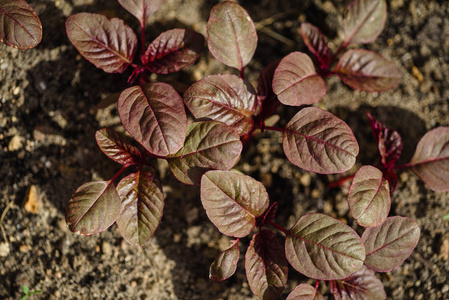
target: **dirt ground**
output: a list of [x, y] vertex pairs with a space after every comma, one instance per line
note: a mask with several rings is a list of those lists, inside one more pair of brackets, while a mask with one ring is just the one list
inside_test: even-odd
[[[84, 237], [72, 234], [65, 225], [64, 208], [76, 188], [86, 181], [111, 178], [120, 167], [107, 159], [96, 146], [94, 136], [96, 130], [108, 126], [121, 127], [114, 105], [106, 105], [108, 96], [124, 89], [129, 71], [121, 75], [103, 73], [81, 57], [67, 39], [64, 24], [67, 15], [82, 11], [95, 12], [123, 18], [135, 29], [138, 22], [113, 0], [29, 0], [42, 20], [44, 31], [42, 43], [34, 49], [22, 52], [0, 44], [0, 222], [4, 230], [0, 237], [0, 299], [19, 299], [24, 284], [32, 291], [41, 290], [31, 299], [255, 299], [247, 285], [242, 258], [235, 276], [219, 284], [208, 280], [209, 267], [218, 251], [227, 245], [227, 241], [209, 221], [200, 203], [198, 188], [185, 186], [177, 182], [161, 163], [160, 170], [166, 196], [165, 212], [160, 226], [149, 245], [143, 249], [130, 246], [121, 237], [115, 225], [99, 235]], [[369, 110], [381, 121], [399, 131], [404, 140], [404, 152], [400, 163], [406, 163], [413, 155], [416, 143], [425, 132], [437, 126], [449, 125], [449, 2], [444, 0], [387, 0], [389, 13], [385, 29], [376, 42], [365, 46], [395, 61], [403, 77], [400, 87], [388, 92], [369, 94], [352, 90], [333, 77], [327, 80], [328, 91], [320, 105], [346, 121], [355, 133], [361, 148], [358, 164], [375, 164], [376, 149], [365, 113]], [[409, 216], [417, 221], [422, 231], [420, 242], [410, 258], [394, 271], [378, 275], [384, 284], [389, 299], [449, 299], [449, 220], [442, 219], [449, 211], [448, 193], [434, 193], [410, 171], [399, 172], [399, 185], [393, 197], [391, 215]], [[324, 186], [338, 177], [307, 173], [291, 165], [283, 155], [279, 134], [264, 133], [253, 140], [245, 149], [236, 168], [264, 182], [271, 199], [279, 202], [280, 207], [276, 222], [287, 228], [306, 212], [322, 212], [351, 222], [346, 199], [348, 184], [331, 191]], [[272, 60], [281, 58], [293, 51], [307, 51], [297, 31], [303, 21], [314, 23], [329, 37], [333, 51], [340, 45], [339, 16], [349, 0], [240, 0], [240, 4], [247, 10], [257, 24], [259, 39], [258, 49], [246, 72], [250, 80], [256, 82], [259, 71]], [[205, 35], [205, 25], [210, 10], [219, 0], [167, 0], [146, 32], [148, 42], [165, 30], [177, 27], [192, 28]], [[170, 77], [155, 77], [154, 80], [175, 80], [189, 84], [209, 74], [233, 71], [224, 67], [205, 51], [195, 65]], [[298, 284], [308, 281], [291, 268], [284, 297]], [[298, 109], [282, 107], [279, 112], [283, 126]], [[27, 200], [34, 201], [34, 208], [23, 204]], [[243, 239], [242, 248], [250, 242]]]

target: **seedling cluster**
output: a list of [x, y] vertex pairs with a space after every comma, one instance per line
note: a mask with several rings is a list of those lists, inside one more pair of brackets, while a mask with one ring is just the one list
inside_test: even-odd
[[[397, 184], [395, 169], [409, 167], [435, 191], [449, 191], [449, 127], [439, 127], [426, 134], [420, 142], [410, 164], [395, 166], [401, 153], [402, 143], [398, 133], [369, 116], [381, 159], [377, 167], [363, 165], [355, 175], [347, 197], [351, 215], [364, 230], [361, 236], [352, 228], [341, 221], [320, 213], [312, 213], [302, 216], [289, 230], [275, 222], [278, 203], [271, 203], [264, 185], [249, 176], [231, 170], [236, 164], [243, 148], [257, 133], [270, 130], [281, 132], [284, 153], [291, 163], [307, 171], [323, 174], [343, 173], [354, 166], [360, 148], [350, 127], [342, 120], [325, 110], [311, 106], [322, 98], [326, 91], [325, 78], [335, 73], [350, 87], [371, 92], [391, 89], [398, 84], [401, 75], [393, 63], [373, 52], [353, 48], [340, 55], [351, 44], [361, 44], [374, 41], [383, 29], [386, 17], [386, 4], [384, 0], [353, 0], [346, 9], [343, 26], [345, 38], [341, 47], [331, 55], [324, 37], [317, 27], [307, 23], [301, 26], [301, 35], [318, 65], [318, 72], [309, 56], [300, 52], [291, 53], [280, 61], [270, 64], [261, 72], [256, 89], [245, 78], [245, 67], [251, 60], [257, 47], [257, 33], [253, 22], [247, 12], [235, 2], [220, 2], [211, 11], [207, 26], [207, 44], [212, 55], [222, 63], [237, 70], [238, 75], [228, 74], [210, 75], [193, 84], [181, 95], [167, 83], [148, 82], [146, 73], [164, 74], [177, 71], [194, 63], [203, 47], [204, 38], [196, 32], [184, 29], [174, 29], [163, 33], [146, 48], [143, 32], [147, 21], [164, 0], [119, 0], [120, 4], [140, 21], [141, 37], [139, 63], [134, 63], [138, 46], [137, 36], [123, 21], [94, 14], [81, 13], [69, 17], [66, 23], [68, 38], [84, 57], [106, 72], [122, 72], [129, 67], [134, 69], [129, 80], [139, 84], [123, 91], [118, 99], [117, 108], [124, 128], [140, 146], [136, 147], [124, 136], [106, 127], [96, 132], [97, 145], [110, 158], [123, 166], [111, 180], [90, 182], [78, 188], [67, 205], [66, 220], [71, 231], [85, 235], [91, 235], [105, 230], [115, 222], [125, 240], [134, 245], [145, 246], [157, 228], [163, 215], [164, 195], [155, 170], [156, 158], [166, 160], [173, 175], [184, 184], [200, 185], [201, 201], [208, 217], [221, 233], [232, 238], [229, 248], [222, 252], [210, 267], [210, 278], [217, 281], [225, 280], [234, 274], [240, 255], [240, 239], [247, 237], [251, 239], [245, 255], [245, 269], [250, 288], [260, 299], [278, 299], [287, 283], [289, 265], [302, 274], [317, 281], [317, 285], [299, 284], [286, 299], [325, 299], [318, 291], [319, 280], [328, 281], [331, 293], [338, 299], [345, 298], [386, 299], [385, 290], [373, 271], [386, 272], [397, 268], [412, 252], [419, 240], [420, 230], [415, 220], [398, 216], [389, 216], [390, 196]], [[302, 107], [283, 129], [267, 122], [280, 105]], [[196, 121], [188, 123], [185, 107], [190, 111]]]

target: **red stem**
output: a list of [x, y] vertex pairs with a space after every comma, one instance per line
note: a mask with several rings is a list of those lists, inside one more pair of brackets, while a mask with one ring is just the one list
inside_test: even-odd
[[140, 33], [141, 37], [141, 55], [143, 56], [145, 53], [145, 20], [142, 22], [141, 23]]
[[288, 236], [292, 234], [288, 231], [288, 230], [281, 226], [271, 221], [268, 223], [277, 229], [281, 231]]
[[343, 177], [335, 181], [328, 183], [327, 186], [329, 188], [335, 188], [340, 186], [345, 182], [353, 178], [354, 178], [355, 174], [351, 174]]
[[111, 183], [117, 179], [121, 174], [124, 171], [129, 167], [132, 165], [130, 164], [129, 164], [122, 166], [122, 167], [114, 176], [110, 181], [109, 179], [109, 183]]
[[407, 163], [405, 164], [400, 165], [396, 165], [395, 164], [394, 169], [400, 170], [398, 169], [404, 169], [413, 167], [416, 164], [411, 163]]
[[266, 126], [265, 125], [264, 130], [270, 130], [280, 132], [285, 132], [286, 130], [282, 128], [274, 127]]

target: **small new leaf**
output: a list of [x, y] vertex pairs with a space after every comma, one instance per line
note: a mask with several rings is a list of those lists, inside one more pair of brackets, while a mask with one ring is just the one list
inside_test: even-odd
[[38, 45], [42, 38], [42, 26], [41, 22], [33, 8], [27, 4], [27, 2], [23, 0], [0, 0], [0, 41], [5, 44], [22, 50], [32, 48]]
[[286, 237], [285, 245], [287, 258], [290, 264], [299, 272], [311, 278], [321, 280], [335, 280], [345, 278], [359, 270], [362, 266], [365, 258], [365, 251], [361, 239], [352, 228], [340, 221], [323, 214], [313, 213], [303, 216], [289, 231], [291, 234]]
[[259, 182], [249, 176], [230, 171], [224, 171], [216, 170], [207, 172], [202, 176], [201, 183], [201, 200], [207, 214], [212, 223], [217, 227], [220, 232], [226, 235], [239, 238], [247, 236], [254, 228], [256, 224], [256, 218], [262, 215], [268, 207], [269, 202], [267, 193], [264, 186]]
[[97, 144], [104, 154], [113, 160], [120, 164], [125, 165], [129, 165], [138, 164], [141, 160], [141, 156], [140, 152], [136, 147], [132, 146], [128, 140], [124, 136], [109, 128], [105, 128], [97, 131], [95, 136], [96, 138]]
[[184, 102], [196, 119], [208, 119], [224, 123], [233, 128], [241, 135], [248, 133], [253, 128], [254, 124], [252, 117], [256, 109], [256, 94], [251, 85], [235, 75], [225, 74], [220, 75], [211, 75], [193, 84], [184, 94]]
[[68, 17], [66, 23], [67, 34], [70, 41], [75, 46], [82, 56], [99, 68], [109, 73], [122, 73], [132, 63], [138, 44], [137, 38], [133, 30], [120, 19], [116, 18], [109, 19], [105, 16], [99, 14], [85, 13], [78, 13]]
[[296, 106], [309, 105], [318, 102], [323, 97], [326, 92], [326, 86], [324, 80], [316, 72], [312, 61], [308, 55], [300, 52], [293, 52], [282, 59], [277, 68], [274, 74], [273, 81], [273, 90], [280, 102], [286, 105]]
[[360, 226], [367, 227], [376, 227], [383, 223], [387, 218], [391, 205], [389, 184], [383, 177], [382, 172], [373, 166], [362, 166], [355, 175], [351, 186], [348, 192], [348, 201], [352, 217], [357, 220], [357, 222]]
[[220, 282], [226, 280], [234, 274], [236, 270], [238, 261], [240, 254], [238, 239], [233, 241], [232, 245], [226, 250], [220, 253], [213, 263], [211, 264], [209, 274], [209, 278], [217, 282]]
[[237, 69], [241, 71], [249, 63], [253, 56], [257, 45], [257, 33], [253, 22], [247, 12], [241, 6], [234, 2], [226, 1], [213, 6], [207, 25], [207, 37], [209, 50], [215, 58], [224, 64]]
[[296, 114], [287, 125], [283, 135], [283, 147], [286, 155], [290, 162], [299, 167], [308, 171], [324, 174], [339, 173], [349, 170], [354, 164], [359, 151], [359, 146], [349, 126], [340, 119], [325, 110], [313, 107], [309, 107], [303, 109]]
[[285, 256], [284, 244], [280, 242], [274, 232], [264, 229], [253, 236], [245, 256], [245, 266], [247, 279], [252, 292], [261, 299], [268, 300], [274, 300], [279, 298], [287, 282], [288, 276], [288, 262]]
[[121, 205], [120, 199], [115, 187], [112, 182], [102, 181], [96, 181], [83, 184], [77, 189], [71, 198], [66, 208], [65, 219], [70, 230], [75, 233], [83, 235], [92, 235], [104, 231], [114, 223], [120, 211]]
[[362, 240], [366, 250], [366, 256], [365, 265], [377, 272], [387, 272], [396, 268], [404, 262], [404, 260], [408, 258], [418, 243], [420, 235], [420, 230], [416, 222], [412, 219], [396, 216], [394, 217], [390, 217], [380, 226], [366, 229], [362, 236]]
[[412, 164], [414, 172], [433, 190], [438, 192], [449, 191], [449, 127], [438, 127], [426, 133], [419, 142], [410, 163]]
[[116, 223], [122, 235], [130, 244], [138, 246], [143, 246], [149, 242], [149, 240], [156, 230], [162, 217], [164, 204], [164, 195], [161, 186], [154, 179], [150, 173], [142, 171], [138, 171], [129, 175], [121, 180], [117, 187], [117, 191], [120, 197], [122, 204], [122, 208]]
[[159, 74], [166, 74], [176, 72], [194, 63], [197, 59], [204, 46], [204, 37], [200, 34], [194, 31], [186, 29], [174, 29], [164, 32], [155, 39], [148, 47], [143, 58], [144, 64], [151, 72]]
[[325, 37], [319, 29], [315, 26], [309, 23], [302, 23], [300, 29], [300, 33], [305, 44], [308, 48], [310, 52], [314, 55], [317, 60], [319, 64], [319, 69], [329, 69], [331, 62], [331, 57], [330, 50], [327, 45], [327, 42]]
[[123, 8], [124, 8], [139, 20], [140, 24], [144, 27], [146, 23], [147, 23], [149, 19], [159, 8], [166, 0], [117, 0]]

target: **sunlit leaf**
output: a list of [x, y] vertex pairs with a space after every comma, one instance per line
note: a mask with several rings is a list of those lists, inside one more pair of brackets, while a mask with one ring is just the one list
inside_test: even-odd
[[230, 171], [213, 170], [204, 174], [201, 179], [201, 200], [207, 214], [212, 223], [217, 227], [220, 232], [226, 235], [239, 238], [247, 236], [254, 228], [256, 224], [256, 218], [262, 215], [268, 207], [269, 202], [267, 193], [264, 186], [259, 182], [249, 176]]
[[195, 122], [189, 126], [184, 145], [176, 154], [170, 155], [167, 159], [170, 169], [178, 180], [186, 184], [200, 184], [201, 176], [207, 171], [213, 169], [224, 170], [228, 170], [233, 167], [239, 156], [243, 147], [238, 134], [228, 126], [222, 123], [213, 121]]
[[209, 278], [215, 281], [220, 282], [227, 279], [232, 276], [235, 272], [237, 267], [237, 263], [240, 255], [240, 251], [238, 243], [239, 239], [233, 241], [230, 247], [226, 250], [220, 253], [213, 263], [211, 264], [209, 274]]
[[438, 192], [449, 191], [449, 127], [438, 127], [426, 133], [421, 139], [418, 144], [413, 157], [412, 156], [411, 163], [413, 166], [413, 171], [433, 190]]
[[283, 147], [286, 155], [290, 162], [299, 167], [312, 172], [325, 174], [336, 173], [340, 173], [348, 170], [354, 165], [359, 149], [357, 142], [349, 126], [340, 119], [325, 110], [313, 107], [309, 107], [301, 110], [295, 115], [287, 125], [283, 135]]
[[166, 0], [117, 0], [123, 8], [124, 8], [139, 20], [140, 23], [143, 27], [148, 22], [150, 17], [154, 14], [165, 1]]
[[336, 300], [361, 300], [365, 299], [376, 300], [380, 300], [387, 299], [385, 291], [382, 282], [376, 277], [375, 272], [371, 270], [364, 265], [361, 269], [349, 277], [343, 280], [335, 281], [330, 281], [330, 290]]
[[331, 61], [331, 57], [330, 50], [327, 45], [327, 42], [325, 37], [319, 29], [315, 26], [309, 23], [302, 23], [300, 29], [300, 33], [305, 44], [308, 48], [311, 53], [315, 56], [318, 62], [321, 69], [326, 69], [330, 67]]
[[280, 102], [286, 105], [297, 106], [313, 104], [319, 101], [323, 97], [326, 92], [326, 86], [324, 81], [321, 76], [316, 73], [313, 62], [308, 55], [300, 52], [293, 52], [282, 59], [274, 74], [273, 83], [273, 90]]
[[351, 212], [351, 216], [355, 219], [360, 226], [367, 227], [376, 227], [383, 223], [387, 218], [390, 208], [391, 202], [390, 197], [389, 184], [383, 177], [382, 171], [372, 166], [362, 166], [355, 175], [351, 186], [348, 192], [348, 201]]
[[253, 236], [245, 256], [245, 266], [247, 279], [252, 292], [261, 299], [268, 300], [273, 299], [278, 299], [285, 287], [288, 277], [288, 262], [285, 256], [285, 251], [283, 243], [279, 241], [275, 233], [265, 229], [263, 229]]
[[301, 284], [297, 286], [296, 286], [294, 290], [289, 294], [286, 300], [325, 300], [324, 296], [316, 289], [310, 285], [308, 284]]
[[401, 79], [401, 74], [393, 62], [376, 53], [361, 49], [351, 49], [344, 53], [338, 62], [333, 71], [342, 79], [344, 83], [357, 90], [361, 90], [369, 92], [382, 92], [393, 88], [397, 86]]
[[95, 181], [86, 183], [79, 187], [75, 192], [67, 205], [65, 216], [66, 222], [70, 230], [75, 233], [83, 235], [92, 235], [104, 231], [114, 223], [120, 211], [121, 205], [120, 199], [115, 187], [112, 182], [102, 181]]
[[345, 43], [369, 43], [375, 40], [384, 28], [385, 22], [387, 15], [387, 6], [385, 0], [355, 0], [350, 3], [346, 9], [343, 21], [343, 29], [345, 36]]
[[290, 264], [299, 272], [311, 278], [322, 280], [333, 280], [345, 278], [357, 271], [362, 267], [365, 256], [365, 250], [360, 238], [352, 228], [340, 221], [325, 215], [316, 213], [304, 215], [289, 231], [291, 234], [286, 237], [285, 245], [287, 258]]
[[151, 72], [159, 74], [166, 74], [176, 72], [194, 63], [197, 59], [204, 46], [204, 37], [200, 34], [192, 30], [184, 29], [173, 29], [162, 33], [148, 46], [144, 56], [144, 64]]
[[0, 41], [7, 45], [20, 49], [27, 49], [32, 48], [38, 45], [42, 38], [42, 26], [41, 22], [33, 8], [27, 4], [27, 2], [23, 0], [0, 0]]
[[362, 236], [362, 240], [365, 246], [366, 252], [366, 256], [365, 265], [377, 272], [387, 272], [396, 268], [404, 262], [404, 260], [408, 258], [418, 243], [420, 235], [420, 230], [416, 222], [409, 218], [396, 216], [394, 217], [390, 217], [380, 226], [366, 229]]
[[253, 22], [247, 12], [239, 5], [233, 2], [225, 1], [214, 6], [211, 11], [207, 26], [207, 35], [209, 50], [214, 57], [225, 65], [241, 70], [247, 65], [253, 56], [257, 45], [257, 33]]
[[162, 217], [164, 204], [164, 195], [161, 187], [158, 182], [154, 180], [152, 174], [142, 171], [131, 174], [121, 180], [117, 187], [117, 191], [120, 197], [122, 203], [122, 207], [118, 218], [116, 222], [122, 236], [131, 244], [138, 246], [143, 246], [148, 243], [158, 226]]
[[234, 75], [228, 74], [211, 75], [193, 84], [184, 94], [184, 102], [196, 119], [209, 119], [227, 124], [234, 129], [241, 135], [248, 133], [253, 127], [254, 123], [252, 117], [256, 109], [256, 97], [254, 89], [240, 78]]
[[98, 130], [95, 135], [97, 143], [103, 153], [113, 160], [120, 164], [125, 165], [138, 164], [141, 160], [141, 155], [138, 149], [130, 144], [130, 143], [124, 136], [109, 128], [103, 128], [105, 129]]
[[99, 68], [109, 73], [123, 73], [130, 63], [131, 64], [137, 49], [137, 38], [133, 30], [120, 19], [116, 18], [109, 19], [105, 16], [97, 14], [87, 13], [78, 13], [68, 17], [66, 23], [67, 34], [70, 41], [75, 46], [82, 56]]
[[165, 156], [177, 152], [183, 145], [187, 130], [187, 118], [182, 99], [176, 91], [167, 83], [150, 83], [143, 86], [135, 86], [127, 89], [121, 93], [118, 101], [117, 108], [123, 125], [130, 135], [147, 149], [151, 153], [160, 156]]

